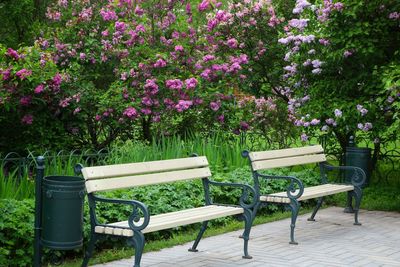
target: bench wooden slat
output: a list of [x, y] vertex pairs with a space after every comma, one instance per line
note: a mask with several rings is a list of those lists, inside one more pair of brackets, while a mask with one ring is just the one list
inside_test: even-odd
[[326, 158], [324, 154], [317, 154], [313, 155], [308, 155], [275, 159], [269, 160], [253, 161], [251, 164], [254, 171], [264, 169], [268, 169], [280, 167], [286, 167], [311, 163], [315, 163], [322, 162], [326, 161]]
[[[146, 233], [162, 230], [209, 220], [232, 215], [241, 214], [244, 212], [242, 208], [226, 206], [211, 205], [203, 207], [190, 209], [174, 212], [152, 216], [151, 215], [149, 225], [141, 232]], [[127, 220], [122, 222], [112, 223], [108, 227], [100, 226], [96, 226], [95, 231], [96, 233], [100, 233], [118, 235], [131, 236], [133, 235], [133, 231], [129, 229], [125, 229], [121, 230], [111, 226], [129, 227]]]
[[160, 173], [146, 174], [142, 175], [121, 177], [105, 179], [92, 180], [86, 181], [86, 188], [88, 193], [107, 190], [127, 188], [136, 186], [140, 186], [156, 184], [185, 180], [208, 177], [211, 176], [211, 170], [207, 167], [202, 168], [174, 171]]
[[[326, 184], [322, 185], [314, 186], [304, 188], [303, 195], [297, 201], [302, 201], [323, 196], [331, 195], [333, 194], [350, 191], [354, 190], [354, 186], [350, 185], [332, 184]], [[290, 203], [290, 199], [287, 196], [287, 192], [278, 192], [280, 193], [275, 193], [267, 195], [260, 196], [260, 201], [268, 202], [281, 203]], [[295, 195], [298, 191], [297, 189]]]
[[309, 146], [305, 147], [293, 148], [274, 150], [269, 151], [251, 152], [249, 154], [251, 161], [256, 161], [270, 159], [274, 159], [288, 157], [302, 156], [304, 155], [313, 154], [324, 153], [323, 149], [321, 145], [316, 145], [314, 146]]
[[205, 156], [195, 157], [166, 160], [144, 162], [124, 164], [109, 165], [93, 167], [86, 167], [82, 169], [82, 174], [86, 180], [98, 179], [116, 177], [144, 174], [165, 171], [172, 171], [177, 170], [204, 167], [208, 166], [208, 162]]

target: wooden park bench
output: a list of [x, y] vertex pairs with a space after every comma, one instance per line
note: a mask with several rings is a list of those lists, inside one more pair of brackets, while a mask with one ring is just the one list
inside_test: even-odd
[[[322, 146], [318, 145], [306, 147], [254, 152], [243, 151], [242, 156], [248, 158], [251, 166], [254, 182], [254, 188], [259, 194], [259, 201], [253, 210], [253, 219], [256, 214], [259, 207], [263, 204], [283, 204], [290, 208], [291, 212], [291, 223], [290, 244], [298, 244], [294, 238], [294, 230], [301, 201], [317, 198], [317, 204], [311, 216], [308, 220], [313, 222], [316, 214], [323, 202], [325, 196], [331, 195], [343, 192], [347, 192], [349, 206], [345, 209], [349, 212], [354, 212], [355, 220], [354, 225], [361, 225], [358, 221], [358, 212], [362, 196], [361, 186], [366, 178], [364, 171], [360, 168], [351, 166], [333, 166], [328, 164]], [[284, 176], [266, 175], [259, 172], [263, 170], [309, 164], [313, 163], [319, 164], [321, 179], [321, 184], [316, 186], [304, 187], [302, 181], [295, 177], [289, 176]], [[278, 180], [286, 180], [289, 184], [286, 191], [264, 195], [260, 194], [260, 179], [266, 179], [268, 183]], [[333, 183], [328, 181], [328, 171], [337, 170], [344, 171], [349, 179], [343, 183]], [[355, 204], [353, 209], [352, 204], [353, 197]]]
[[[128, 238], [129, 243], [135, 248], [135, 259], [134, 266], [139, 267], [145, 242], [144, 234], [148, 233], [195, 223], [202, 222], [202, 226], [194, 243], [188, 251], [197, 252], [196, 248], [210, 220], [233, 215], [246, 223], [243, 235], [244, 241], [244, 258], [251, 258], [248, 253], [248, 243], [252, 220], [252, 209], [257, 201], [257, 195], [252, 187], [244, 184], [215, 182], [207, 178], [212, 175], [206, 156], [136, 163], [91, 167], [78, 166], [76, 172], [81, 172], [84, 178], [89, 201], [91, 225], [91, 237], [82, 265], [86, 267], [93, 251], [96, 240], [101, 236], [108, 235]], [[167, 183], [201, 178], [204, 189], [205, 202], [204, 206], [156, 215], [152, 215], [145, 204], [137, 200], [125, 200], [105, 198], [95, 194], [103, 191]], [[103, 224], [98, 221], [96, 215], [96, 205], [101, 202], [132, 206], [132, 214], [124, 221]], [[210, 196], [210, 186], [225, 186], [242, 189], [242, 194], [237, 205], [214, 204]]]

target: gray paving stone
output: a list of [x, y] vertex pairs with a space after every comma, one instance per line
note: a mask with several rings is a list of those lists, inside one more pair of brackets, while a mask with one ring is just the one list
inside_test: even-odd
[[[295, 235], [299, 245], [289, 245], [290, 220], [286, 219], [253, 227], [249, 244], [249, 252], [254, 258], [250, 260], [242, 259], [243, 249], [243, 240], [238, 238], [242, 230], [208, 238], [201, 240], [198, 253], [191, 253], [187, 251], [193, 242], [155, 252], [145, 253], [142, 258], [142, 267], [227, 267], [236, 266], [253, 267], [270, 266], [274, 267], [291, 266], [320, 266], [324, 267], [363, 266], [375, 266], [400, 267], [400, 213], [375, 211], [360, 211], [359, 218], [363, 226], [353, 226], [354, 215], [342, 213], [343, 208], [333, 207], [318, 211], [315, 222], [306, 221], [310, 214], [299, 216], [296, 226]], [[132, 266], [134, 262], [133, 258], [93, 266], [96, 267], [121, 267]]]

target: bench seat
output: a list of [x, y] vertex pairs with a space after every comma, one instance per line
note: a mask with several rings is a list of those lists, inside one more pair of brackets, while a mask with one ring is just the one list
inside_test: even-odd
[[[354, 191], [354, 185], [336, 184], [324, 184], [316, 186], [309, 187], [305, 187], [303, 194], [296, 201], [302, 201], [306, 200], [335, 194], [343, 192]], [[289, 204], [290, 200], [287, 195], [287, 192], [278, 192], [280, 193], [275, 193], [267, 195], [260, 196], [260, 201], [267, 202], [281, 203], [285, 203]], [[299, 193], [297, 189], [294, 194]]]
[[[234, 215], [241, 214], [244, 212], [243, 208], [229, 206], [215, 205], [210, 205], [202, 207], [189, 209], [173, 212], [151, 216], [150, 221], [147, 227], [141, 233], [148, 233], [171, 228], [206, 221], [213, 219]], [[121, 222], [111, 223], [106, 226], [95, 226], [95, 233], [108, 234], [122, 236], [133, 236], [133, 231], [129, 228], [128, 221], [123, 221]]]

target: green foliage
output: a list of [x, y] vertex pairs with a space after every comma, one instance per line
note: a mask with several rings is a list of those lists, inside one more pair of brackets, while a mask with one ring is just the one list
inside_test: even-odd
[[31, 199], [20, 201], [9, 199], [0, 199], [0, 212], [3, 216], [0, 216], [0, 265], [3, 266], [17, 267], [22, 266], [32, 266], [33, 250], [33, 238], [34, 232], [33, 228], [34, 222], [34, 201]]

